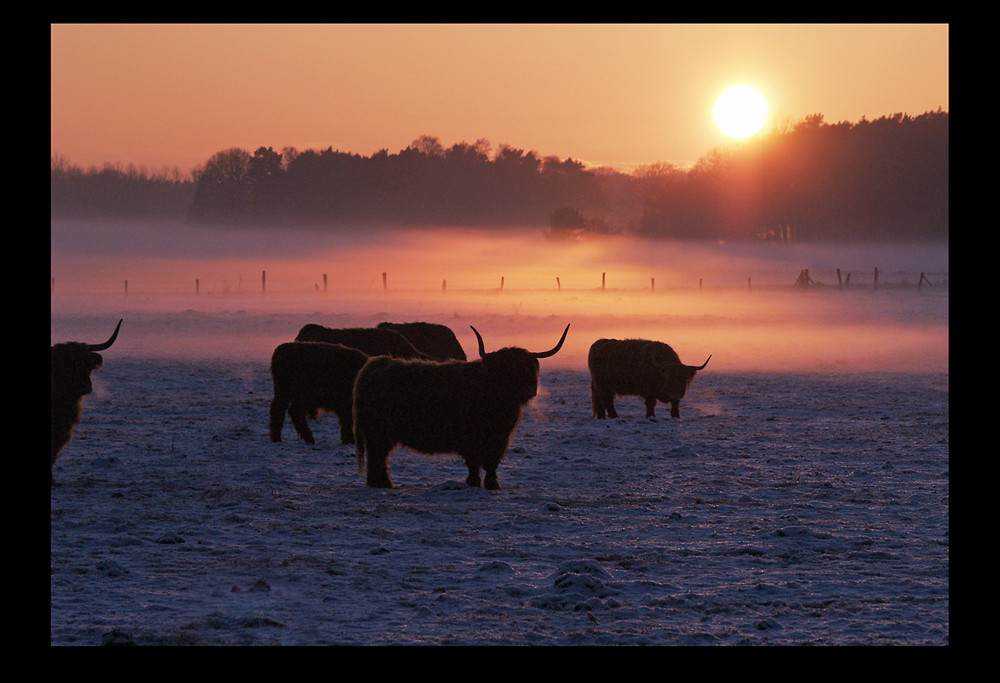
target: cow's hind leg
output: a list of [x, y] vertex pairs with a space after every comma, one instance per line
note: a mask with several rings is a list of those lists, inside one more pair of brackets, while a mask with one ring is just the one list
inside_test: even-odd
[[288, 413], [297, 432], [304, 441], [309, 444], [314, 444], [315, 442], [313, 434], [308, 426], [306, 410], [298, 403], [292, 402], [288, 409]]
[[348, 419], [339, 418], [340, 424], [341, 444], [354, 444], [355, 438], [350, 417], [346, 418]]
[[468, 471], [468, 475], [466, 482], [469, 486], [476, 487], [482, 486], [479, 472], [480, 468], [477, 459], [466, 457], [465, 461]]
[[656, 397], [645, 397], [644, 400], [646, 411], [645, 418], [651, 418], [655, 417], [655, 411]]
[[269, 424], [270, 438], [272, 442], [281, 442], [281, 433], [283, 426], [285, 414], [289, 401], [276, 395], [273, 399], [270, 405], [270, 417]]
[[603, 419], [606, 417], [606, 413], [603, 402], [599, 394], [596, 384], [592, 381], [591, 383], [592, 405], [593, 416], [599, 419]]
[[386, 444], [378, 443], [373, 443], [373, 439], [366, 439], [367, 457], [367, 469], [366, 482], [367, 486], [375, 488], [394, 488], [388, 472], [388, 457], [390, 449]]
[[619, 418], [618, 414], [614, 406], [615, 393], [613, 391], [605, 390], [600, 390], [600, 397], [609, 418]]
[[498, 453], [485, 455], [482, 460], [482, 465], [484, 472], [483, 488], [487, 490], [500, 490], [497, 475], [497, 469], [504, 453], [505, 447], [498, 451]]

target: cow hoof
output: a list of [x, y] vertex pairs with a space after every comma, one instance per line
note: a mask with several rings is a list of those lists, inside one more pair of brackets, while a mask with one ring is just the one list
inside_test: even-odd
[[368, 477], [366, 481], [367, 486], [374, 488], [380, 488], [389, 489], [394, 488], [390, 478], [386, 475], [384, 476]]

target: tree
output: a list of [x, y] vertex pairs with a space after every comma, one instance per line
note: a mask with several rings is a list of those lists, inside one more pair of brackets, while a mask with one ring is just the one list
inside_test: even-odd
[[192, 218], [212, 221], [238, 219], [242, 217], [247, 199], [248, 175], [251, 165], [251, 156], [245, 150], [238, 148], [232, 148], [218, 152], [212, 156], [198, 174], [196, 191], [192, 205]]

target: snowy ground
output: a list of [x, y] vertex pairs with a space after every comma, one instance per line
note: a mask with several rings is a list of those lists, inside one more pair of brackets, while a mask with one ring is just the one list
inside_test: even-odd
[[[263, 304], [218, 297], [210, 304], [183, 302], [158, 310], [152, 295], [96, 305], [60, 293], [57, 279], [52, 315], [52, 341], [102, 341], [124, 314], [120, 340], [107, 351], [75, 438], [59, 456], [51, 498], [51, 644], [58, 645], [138, 644], [245, 645], [793, 645], [947, 645], [949, 641], [949, 405], [947, 289], [886, 288], [880, 291], [730, 292], [712, 295], [728, 303], [690, 305], [697, 291], [676, 297], [660, 288], [655, 312], [623, 306], [640, 295], [608, 293], [599, 308], [582, 297], [572, 306], [510, 295], [472, 298], [460, 305], [371, 298], [353, 311], [312, 303], [270, 310]], [[397, 450], [389, 460], [395, 490], [368, 489], [350, 448], [340, 445], [335, 415], [315, 420], [316, 446], [301, 443], [288, 422], [283, 444], [268, 441], [269, 352], [306, 322], [369, 325], [383, 319], [440, 321], [453, 327], [470, 355], [476, 353], [469, 323], [482, 332], [489, 350], [512, 343], [538, 349], [550, 347], [567, 322], [572, 323], [565, 351], [542, 363], [539, 395], [528, 407], [499, 473], [501, 492], [468, 488], [460, 460]], [[645, 420], [640, 398], [618, 398], [619, 420], [591, 419], [585, 349], [599, 336], [647, 336], [672, 343], [687, 364], [713, 360], [695, 379], [675, 421], [661, 404], [655, 420]]]

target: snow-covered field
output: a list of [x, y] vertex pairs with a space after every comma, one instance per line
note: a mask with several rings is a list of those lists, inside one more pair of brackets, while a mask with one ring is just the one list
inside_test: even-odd
[[[134, 270], [128, 295], [68, 292], [54, 252], [51, 341], [103, 341], [121, 316], [126, 319], [85, 403], [83, 422], [57, 462], [51, 497], [51, 644], [56, 645], [792, 645], [947, 645], [949, 641], [948, 286], [858, 288], [671, 290], [659, 278], [657, 291], [461, 292], [384, 293], [377, 284], [365, 291], [305, 296], [277, 293], [144, 294]], [[472, 357], [476, 349], [470, 323], [483, 334], [488, 350], [512, 344], [538, 349], [551, 347], [567, 322], [572, 324], [564, 351], [542, 362], [539, 394], [528, 406], [498, 475], [502, 491], [471, 489], [460, 459], [397, 450], [389, 460], [395, 490], [366, 488], [352, 448], [340, 445], [336, 416], [324, 414], [312, 424], [318, 443], [309, 447], [286, 422], [283, 443], [268, 440], [269, 353], [307, 322], [346, 326], [420, 319], [448, 324]], [[696, 377], [675, 421], [662, 404], [648, 421], [640, 398], [618, 398], [619, 420], [595, 420], [590, 413], [586, 349], [600, 336], [641, 336], [669, 342], [687, 363], [712, 362]]]

